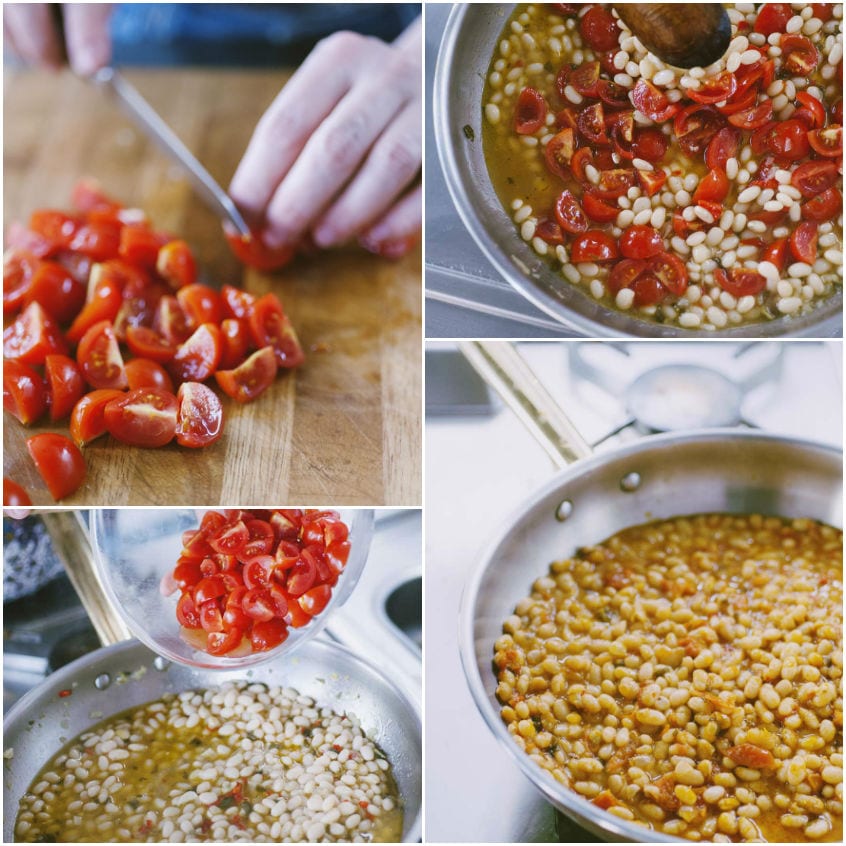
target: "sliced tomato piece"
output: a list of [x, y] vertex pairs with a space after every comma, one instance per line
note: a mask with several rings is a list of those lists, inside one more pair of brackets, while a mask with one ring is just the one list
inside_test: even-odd
[[313, 617], [321, 613], [326, 607], [332, 595], [332, 590], [330, 586], [326, 584], [322, 584], [314, 587], [307, 591], [299, 597], [298, 602], [303, 611]]
[[252, 340], [247, 321], [235, 318], [224, 318], [220, 324], [222, 349], [218, 367], [223, 370], [234, 369], [244, 361], [251, 347]]
[[631, 288], [634, 293], [633, 303], [635, 307], [641, 307], [658, 304], [665, 299], [667, 294], [666, 290], [656, 276], [649, 272], [640, 276], [632, 283]]
[[636, 172], [631, 169], [617, 168], [619, 169], [607, 170], [601, 171], [599, 181], [593, 190], [600, 197], [604, 199], [615, 199], [627, 193], [629, 189], [635, 185], [636, 179]]
[[3, 308], [4, 314], [11, 314], [17, 312], [22, 306], [40, 260], [30, 251], [22, 248], [13, 248], [8, 250], [4, 256], [3, 279]]
[[730, 182], [724, 170], [720, 168], [716, 168], [709, 171], [707, 175], [701, 179], [693, 195], [693, 199], [696, 204], [703, 200], [720, 203], [726, 198], [730, 189]]
[[561, 229], [572, 234], [577, 234], [588, 230], [588, 220], [577, 199], [569, 190], [564, 190], [555, 203], [555, 217]]
[[86, 473], [85, 461], [77, 446], [65, 436], [55, 433], [43, 433], [29, 437], [26, 441], [26, 445], [39, 473], [47, 486], [53, 499], [58, 501], [74, 493], [83, 483]]
[[548, 219], [543, 219], [538, 222], [535, 231], [535, 236], [540, 238], [547, 243], [554, 245], [563, 245], [566, 241], [565, 236], [560, 226], [556, 221]]
[[624, 288], [630, 288], [636, 279], [649, 269], [645, 261], [637, 259], [623, 259], [615, 264], [611, 269], [606, 283], [611, 293], [615, 294]]
[[148, 224], [143, 223], [125, 225], [121, 230], [118, 251], [120, 257], [135, 265], [142, 265], [147, 268], [154, 269], [160, 248], [167, 242], [167, 237], [152, 230]]
[[276, 647], [285, 641], [288, 635], [288, 628], [285, 622], [279, 619], [272, 619], [265, 621], [261, 621], [254, 623], [250, 633], [250, 640], [253, 651], [267, 651]]
[[640, 112], [650, 119], [659, 123], [674, 117], [679, 111], [678, 104], [670, 103], [665, 93], [649, 82], [641, 78], [637, 82], [631, 94], [631, 101]]
[[193, 333], [178, 349], [168, 366], [171, 373], [177, 383], [188, 381], [201, 382], [209, 378], [216, 371], [222, 351], [222, 341], [219, 327], [213, 323], [204, 323], [196, 329]]
[[223, 316], [220, 295], [212, 287], [199, 283], [194, 283], [181, 288], [177, 292], [176, 297], [188, 321], [188, 326], [193, 329], [205, 323], [212, 323], [219, 324]]
[[640, 128], [635, 130], [632, 145], [632, 152], [634, 157], [639, 158], [654, 164], [662, 160], [669, 146], [669, 139], [661, 130], [654, 128]]
[[113, 399], [119, 399], [125, 395], [123, 391], [108, 389], [93, 390], [85, 395], [76, 403], [71, 414], [70, 427], [71, 436], [78, 446], [82, 446], [105, 434], [107, 430], [104, 417], [105, 408]]
[[168, 342], [154, 330], [145, 326], [128, 326], [126, 334], [127, 344], [133, 355], [162, 364], [166, 363], [172, 359], [176, 351], [176, 347]]
[[227, 371], [220, 370], [215, 373], [215, 377], [222, 390], [229, 396], [241, 403], [250, 402], [266, 390], [274, 381], [278, 367], [275, 354], [272, 347], [267, 346], [254, 353], [236, 369]]
[[761, 261], [767, 261], [775, 265], [781, 273], [784, 269], [786, 264], [788, 251], [788, 238], [781, 238], [774, 241], [766, 247], [761, 257]]
[[585, 212], [590, 219], [599, 223], [608, 223], [616, 221], [618, 215], [620, 211], [619, 207], [613, 206], [591, 191], [586, 191], [582, 198], [582, 202]]
[[244, 637], [244, 629], [227, 623], [225, 612], [222, 621], [223, 630], [219, 632], [211, 631], [207, 634], [206, 651], [212, 655], [224, 655], [231, 652], [240, 646]]
[[170, 392], [174, 391], [173, 383], [169, 375], [162, 365], [150, 359], [142, 358], [133, 358], [124, 365], [129, 389], [134, 390], [147, 387], [164, 389]]
[[[94, 284], [92, 294], [89, 300], [74, 320], [66, 334], [67, 339], [72, 343], [78, 343], [90, 328], [96, 324], [104, 321], [112, 323], [118, 315], [122, 302], [121, 288], [115, 279], [103, 277]], [[92, 269], [92, 279], [96, 279], [100, 273], [96, 264]]]
[[616, 109], [626, 108], [630, 106], [630, 102], [628, 98], [628, 90], [610, 80], [604, 79], [600, 79], [596, 86], [597, 96], [606, 104]]
[[794, 113], [793, 117], [797, 117], [802, 113], [807, 116], [809, 129], [815, 129], [823, 127], [826, 122], [826, 109], [820, 100], [812, 95], [805, 91], [799, 91], [796, 95], [796, 100], [800, 104], [801, 108]]
[[160, 276], [174, 289], [182, 289], [195, 283], [197, 275], [196, 263], [193, 255], [187, 243], [181, 240], [172, 240], [161, 247], [158, 253], [155, 266]]
[[695, 102], [703, 104], [712, 104], [730, 99], [737, 89], [737, 80], [733, 73], [727, 71], [723, 71], [717, 75], [701, 80], [699, 88], [687, 90], [688, 97]]
[[718, 267], [714, 272], [714, 279], [719, 287], [736, 297], [740, 297], [758, 294], [766, 288], [766, 281], [765, 277], [753, 270], [744, 268], [732, 268], [729, 273]]
[[588, 164], [592, 164], [594, 159], [593, 152], [589, 147], [583, 147], [576, 150], [571, 162], [571, 169], [575, 177], [581, 182], [587, 182], [587, 177], [586, 168]]
[[245, 319], [248, 317], [252, 307], [256, 300], [255, 296], [247, 291], [225, 284], [220, 290], [222, 316], [226, 318], [232, 318]]
[[544, 153], [546, 165], [550, 172], [562, 179], [567, 179], [570, 169], [570, 164], [576, 149], [576, 138], [574, 128], [567, 127], [558, 132], [546, 145]]
[[266, 587], [255, 587], [257, 588], [248, 589], [244, 595], [242, 602], [242, 607], [245, 613], [252, 619], [256, 621], [268, 621], [274, 619], [277, 615], [277, 610], [273, 601]]
[[580, 33], [589, 46], [597, 51], [605, 51], [613, 49], [618, 46], [620, 30], [614, 17], [608, 10], [601, 5], [597, 4], [590, 7], [586, 13], [581, 17], [579, 24]]
[[9, 478], [3, 477], [3, 506], [11, 508], [29, 508], [32, 504], [30, 497], [23, 487]]
[[3, 402], [4, 410], [9, 412], [22, 424], [27, 425], [37, 422], [43, 415], [47, 408], [48, 398], [43, 379], [31, 366], [15, 360], [3, 360]]
[[808, 141], [815, 152], [824, 157], [842, 159], [843, 152], [842, 143], [842, 125], [832, 124], [822, 129], [817, 129], [808, 133]]
[[667, 179], [667, 175], [665, 171], [660, 169], [651, 171], [637, 170], [637, 178], [640, 185], [647, 196], [652, 197], [660, 191]]
[[657, 279], [665, 290], [677, 296], [682, 296], [688, 288], [688, 274], [684, 262], [675, 254], [664, 251], [648, 259], [648, 269]]
[[200, 628], [201, 624], [199, 610], [190, 593], [186, 591], [181, 594], [176, 607], [176, 617], [181, 626], [192, 629]]
[[811, 75], [819, 63], [820, 59], [819, 53], [811, 40], [804, 36], [795, 34], [786, 34], [781, 37], [780, 45], [782, 52], [782, 65], [783, 69], [797, 76], [807, 77]]
[[694, 104], [679, 111], [674, 120], [674, 133], [682, 150], [690, 156], [694, 156], [704, 151], [717, 132], [725, 126], [726, 119], [713, 106]]
[[314, 559], [310, 556], [304, 554], [305, 550], [301, 555], [297, 563], [289, 572], [286, 586], [287, 592], [291, 597], [297, 598], [313, 587], [317, 579], [317, 568]]
[[756, 129], [766, 124], [771, 120], [773, 113], [772, 102], [768, 97], [758, 104], [750, 108], [735, 113], [728, 116], [728, 120], [730, 124], [744, 130], [749, 130]]
[[86, 389], [85, 380], [79, 367], [75, 361], [67, 356], [59, 354], [50, 354], [45, 357], [45, 380], [47, 388], [51, 420], [56, 421], [69, 416], [75, 406], [84, 394]]
[[35, 365], [43, 364], [47, 355], [53, 353], [67, 354], [67, 348], [58, 324], [37, 302], [31, 302], [3, 332], [3, 350], [5, 358], [14, 359], [26, 364]]
[[658, 231], [649, 225], [631, 225], [620, 235], [619, 244], [620, 254], [627, 258], [640, 259], [645, 259], [662, 252], [664, 248], [663, 239]]
[[80, 341], [77, 351], [77, 361], [87, 382], [94, 388], [102, 388], [125, 389], [128, 385], [124, 363], [112, 325], [105, 319], [91, 326]]
[[587, 140], [596, 144], [608, 145], [610, 141], [606, 132], [603, 103], [597, 102], [583, 108], [578, 114], [577, 123], [579, 131]]
[[221, 608], [216, 600], [212, 599], [203, 602], [195, 597], [195, 603], [199, 610], [199, 615], [201, 627], [207, 632], [212, 633], [219, 633], [223, 632], [223, 620]]
[[80, 225], [76, 230], [68, 245], [69, 249], [90, 257], [95, 261], [103, 261], [118, 257], [119, 253], [121, 225], [118, 221], [105, 222], [91, 222]]
[[831, 187], [804, 203], [801, 208], [803, 218], [810, 221], [823, 222], [834, 218], [842, 209], [842, 194], [837, 188]]
[[727, 116], [751, 109], [757, 104], [758, 94], [758, 88], [753, 86], [743, 93], [735, 96], [728, 102], [720, 104], [715, 104], [715, 108], [722, 114]]
[[578, 236], [571, 246], [570, 255], [572, 261], [576, 263], [587, 262], [602, 262], [616, 259], [619, 255], [617, 242], [609, 233], [599, 230], [590, 230]]
[[89, 178], [82, 178], [75, 184], [71, 194], [71, 204], [81, 212], [106, 211], [120, 211], [121, 205], [106, 195], [97, 181]]
[[787, 23], [793, 15], [791, 4], [787, 3], [764, 3], [759, 11], [754, 26], [754, 31], [768, 36], [774, 33], [784, 33]]
[[258, 299], [253, 305], [249, 318], [249, 324], [255, 346], [259, 349], [269, 345], [273, 348], [279, 368], [295, 368], [304, 362], [304, 353], [294, 330], [278, 298], [272, 293], [267, 293]]
[[815, 160], [801, 164], [794, 170], [791, 176], [791, 184], [800, 191], [803, 197], [810, 198], [816, 196], [837, 183], [840, 177], [838, 165], [832, 161], [823, 159]]
[[178, 408], [177, 412], [176, 433], [177, 442], [183, 446], [194, 448], [207, 446], [219, 439], [223, 431], [224, 419], [223, 408], [217, 395], [205, 385], [195, 382], [184, 382], [179, 388], [177, 399]]
[[797, 262], [804, 262], [811, 265], [816, 261], [817, 254], [818, 226], [813, 222], [805, 221], [800, 223], [790, 236], [789, 243], [791, 253]]
[[710, 170], [718, 168], [725, 170], [727, 162], [730, 158], [736, 158], [739, 154], [742, 138], [742, 133], [737, 127], [729, 126], [721, 129], [714, 135], [708, 144], [705, 157], [706, 164]]
[[525, 87], [519, 95], [514, 114], [514, 130], [521, 135], [532, 135], [544, 126], [548, 108], [542, 93], [531, 87]]
[[231, 233], [225, 230], [225, 235], [231, 249], [238, 259], [244, 264], [264, 272], [275, 270], [280, 268], [291, 261], [295, 254], [295, 249], [291, 247], [271, 248], [265, 245], [260, 235], [256, 233], [246, 236]]
[[239, 519], [232, 523], [226, 524], [222, 526], [208, 537], [208, 542], [215, 551], [219, 553], [231, 555], [237, 555], [238, 552], [249, 539], [249, 533], [243, 521]]
[[128, 392], [123, 396], [108, 403], [104, 411], [104, 421], [107, 429], [112, 436], [125, 443], [138, 447], [151, 448], [163, 446], [173, 440], [176, 433], [177, 411], [177, 400], [173, 394], [165, 390], [152, 388], [145, 388]]
[[37, 302], [60, 324], [68, 324], [84, 305], [86, 294], [86, 287], [73, 277], [63, 265], [53, 261], [41, 261], [36, 269], [24, 297], [24, 303]]
[[769, 129], [765, 142], [769, 150], [779, 158], [791, 161], [797, 161], [806, 157], [810, 152], [809, 134], [803, 122], [793, 119], [779, 122]]
[[70, 247], [75, 235], [81, 226], [81, 221], [59, 210], [47, 209], [41, 209], [32, 213], [29, 222], [29, 229], [43, 238], [51, 245], [51, 249], [44, 255], [49, 255], [60, 249], [66, 249]]

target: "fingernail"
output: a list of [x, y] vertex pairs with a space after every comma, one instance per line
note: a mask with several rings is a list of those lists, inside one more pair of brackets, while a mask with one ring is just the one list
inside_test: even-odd
[[333, 246], [337, 243], [338, 237], [337, 231], [333, 227], [322, 225], [313, 230], [312, 235], [314, 241], [316, 245], [322, 248], [328, 248]]
[[280, 249], [284, 247], [292, 246], [293, 240], [287, 232], [282, 232], [270, 230], [266, 230], [262, 235], [262, 240], [266, 246], [272, 249]]

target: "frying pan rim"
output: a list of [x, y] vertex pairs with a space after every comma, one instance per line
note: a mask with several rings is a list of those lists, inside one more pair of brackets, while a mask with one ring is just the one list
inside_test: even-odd
[[[141, 649], [147, 653], [151, 664], [157, 654], [137, 638], [131, 638], [95, 650], [67, 664], [52, 673], [18, 700], [6, 714], [3, 721], [3, 736], [5, 749], [8, 726], [24, 721], [40, 702], [48, 687], [60, 687], [74, 680], [74, 675], [83, 670], [88, 671], [102, 659], [127, 651]], [[325, 637], [318, 636], [303, 644], [303, 650], [292, 656], [292, 660], [301, 660], [310, 648], [323, 648], [336, 653], [346, 662], [359, 665], [364, 671], [377, 677], [393, 694], [414, 718], [417, 744], [421, 751], [421, 759], [418, 765], [422, 768], [423, 734], [421, 710], [383, 671], [345, 646]], [[422, 780], [420, 795], [416, 797], [417, 811], [402, 842], [420, 842], [422, 831]], [[214, 669], [185, 666], [190, 672], [206, 676], [218, 672]], [[3, 790], [5, 806], [6, 784], [4, 780]], [[4, 825], [9, 818], [5, 813]], [[169, 665], [178, 663], [167, 660]], [[245, 673], [249, 670], [254, 668], [243, 668]], [[137, 707], [146, 703], [138, 702]], [[80, 729], [78, 734], [86, 729]]]
[[486, 543], [478, 557], [463, 588], [459, 605], [458, 621], [459, 653], [465, 681], [470, 690], [474, 704], [494, 738], [506, 749], [533, 786], [558, 808], [571, 806], [596, 829], [631, 842], [691, 842], [685, 839], [673, 837], [615, 817], [606, 813], [599, 815], [597, 807], [580, 795], [557, 782], [517, 746], [504, 728], [499, 713], [493, 709], [479, 673], [475, 650], [474, 627], [476, 619], [473, 612], [478, 600], [480, 586], [497, 549], [521, 520], [535, 509], [537, 504], [553, 492], [604, 465], [631, 457], [649, 448], [685, 444], [693, 445], [726, 440], [755, 441], [815, 451], [833, 460], [839, 459], [842, 467], [843, 450], [823, 442], [770, 432], [723, 427], [650, 435], [608, 451], [592, 454], [555, 473], [553, 477], [529, 492], [516, 507], [511, 509], [496, 535]]
[[[458, 42], [467, 25], [466, 17], [473, 12], [473, 7], [494, 8], [493, 4], [456, 3], [450, 11], [437, 52], [432, 95], [432, 110], [435, 144], [445, 181], [454, 206], [463, 224], [479, 248], [503, 279], [522, 296], [562, 325], [562, 330], [575, 330], [580, 336], [595, 338], [627, 336], [649, 338], [718, 339], [811, 337], [818, 338], [842, 338], [843, 291], [838, 289], [820, 303], [814, 311], [797, 319], [785, 316], [763, 323], [756, 323], [714, 331], [691, 330], [636, 318], [629, 313], [601, 306], [602, 319], [598, 320], [581, 312], [579, 304], [591, 305], [586, 292], [576, 290], [569, 293], [564, 300], [555, 298], [528, 274], [517, 269], [518, 262], [482, 222], [471, 199], [460, 161], [459, 145], [464, 134], [456, 131], [463, 121], [451, 120], [453, 109], [451, 92], [464, 90], [455, 72]], [[517, 5], [497, 3], [496, 8]], [[481, 117], [482, 106], [479, 102], [477, 111]]]

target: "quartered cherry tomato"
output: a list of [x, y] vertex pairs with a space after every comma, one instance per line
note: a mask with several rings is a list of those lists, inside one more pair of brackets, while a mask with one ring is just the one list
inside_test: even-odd
[[125, 389], [128, 385], [123, 358], [112, 326], [108, 319], [97, 323], [90, 327], [80, 341], [77, 351], [77, 361], [87, 382], [94, 388]]
[[3, 360], [3, 409], [11, 414], [24, 425], [29, 425], [38, 421], [47, 409], [47, 392], [42, 378], [31, 366], [15, 360]]
[[106, 428], [112, 436], [125, 443], [140, 447], [160, 447], [172, 441], [176, 434], [177, 416], [177, 398], [171, 393], [162, 389], [142, 388], [128, 393], [109, 402], [104, 408], [104, 420]]
[[177, 400], [176, 440], [180, 445], [193, 448], [204, 447], [219, 439], [223, 431], [224, 417], [223, 408], [217, 395], [205, 385], [195, 382], [185, 382], [178, 389]]
[[31, 500], [25, 489], [17, 483], [7, 477], [3, 477], [3, 506], [11, 508], [29, 508], [32, 504]]
[[56, 421], [69, 416], [77, 403], [86, 391], [85, 379], [79, 367], [75, 361], [67, 356], [59, 354], [50, 354], [45, 357], [45, 380], [51, 420]]
[[26, 442], [28, 450], [52, 497], [58, 501], [74, 493], [83, 483], [86, 473], [85, 462], [77, 446], [65, 436], [55, 433], [42, 433], [28, 438]]
[[294, 330], [278, 298], [274, 293], [266, 293], [253, 304], [249, 317], [249, 324], [255, 345], [258, 349], [269, 345], [273, 348], [279, 368], [293, 368], [299, 366], [304, 360], [304, 353]]
[[547, 105], [542, 95], [535, 88], [527, 87], [521, 91], [514, 114], [514, 128], [517, 133], [523, 135], [532, 135], [544, 126], [547, 112]]
[[577, 237], [572, 244], [570, 254], [572, 261], [577, 263], [588, 262], [602, 262], [616, 259], [619, 255], [618, 247], [614, 238], [609, 234], [600, 230], [591, 230]]

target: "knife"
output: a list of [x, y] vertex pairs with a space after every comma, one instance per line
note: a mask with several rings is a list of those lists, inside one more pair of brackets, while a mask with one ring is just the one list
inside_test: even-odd
[[250, 230], [234, 202], [138, 91], [113, 67], [105, 67], [96, 72], [91, 78], [94, 83], [105, 89], [116, 98], [123, 109], [136, 125], [168, 155], [184, 169], [197, 192], [211, 209], [224, 221], [231, 224], [242, 237], [251, 238]]

